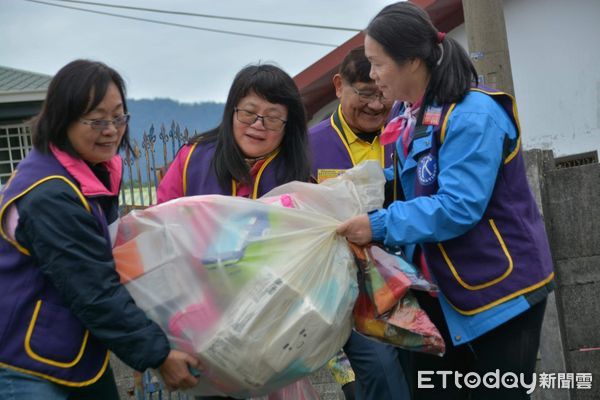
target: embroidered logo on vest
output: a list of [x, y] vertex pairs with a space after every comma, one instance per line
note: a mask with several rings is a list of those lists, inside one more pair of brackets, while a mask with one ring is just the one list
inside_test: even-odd
[[418, 180], [421, 185], [426, 186], [430, 185], [436, 181], [438, 170], [437, 160], [432, 154], [427, 154], [419, 159], [417, 167], [417, 176]]

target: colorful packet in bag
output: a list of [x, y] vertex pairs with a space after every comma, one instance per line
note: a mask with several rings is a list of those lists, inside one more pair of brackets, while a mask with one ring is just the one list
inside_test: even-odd
[[376, 315], [381, 316], [393, 308], [409, 289], [436, 291], [437, 287], [425, 279], [416, 267], [399, 255], [390, 253], [376, 245], [369, 245], [362, 248], [353, 246], [353, 252], [363, 273], [366, 292], [369, 296], [374, 306]]
[[[353, 312], [355, 330], [364, 335], [379, 341], [409, 350], [438, 355], [444, 355], [445, 345], [440, 333], [424, 311], [420, 307], [415, 297], [410, 291], [410, 283], [403, 285], [397, 282], [412, 282], [401, 270], [394, 271], [388, 263], [379, 265], [387, 265], [381, 268], [386, 271], [383, 275], [373, 271], [379, 269], [373, 259], [373, 253], [380, 264], [391, 259], [385, 255], [395, 257], [373, 245], [366, 248], [351, 245], [357, 263], [359, 267], [358, 279], [359, 283], [359, 294]], [[395, 299], [394, 304], [383, 313], [378, 312], [375, 301], [386, 301], [386, 305], [393, 301], [394, 296], [402, 292], [401, 298]], [[394, 281], [391, 285], [384, 279], [390, 276], [385, 274], [394, 272]], [[374, 282], [384, 282], [384, 286], [374, 287]], [[373, 275], [380, 277], [378, 281], [372, 279]], [[379, 292], [378, 296], [371, 295], [370, 290], [373, 294]]]
[[376, 318], [374, 307], [366, 293], [361, 292], [358, 297], [353, 311], [354, 321], [354, 327], [356, 331], [370, 338], [408, 350], [442, 356], [445, 351], [445, 344], [441, 335], [424, 311], [420, 307], [414, 296], [409, 290], [388, 315]]
[[340, 350], [332, 359], [328, 361], [327, 366], [329, 371], [332, 375], [335, 381], [341, 386], [348, 384], [355, 381], [356, 377], [349, 360], [343, 350]]
[[439, 291], [437, 285], [427, 280], [416, 265], [409, 262], [405, 259], [401, 252], [395, 252], [373, 245], [369, 245], [367, 249], [379, 272], [384, 276], [390, 272], [384, 272], [384, 270], [400, 271], [410, 280], [410, 289], [433, 292]]
[[362, 265], [366, 265], [363, 270], [366, 290], [375, 308], [376, 315], [381, 315], [390, 310], [407, 291], [410, 287], [411, 283], [410, 279], [398, 269], [394, 267], [395, 260], [393, 256], [374, 246], [367, 246], [362, 253], [364, 257]]

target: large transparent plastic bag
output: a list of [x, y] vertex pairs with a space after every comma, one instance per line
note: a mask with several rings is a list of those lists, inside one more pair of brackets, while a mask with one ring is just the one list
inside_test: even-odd
[[198, 356], [204, 365], [199, 384], [191, 392], [196, 395], [227, 395], [237, 397], [260, 396], [277, 390], [319, 369], [344, 345], [351, 331], [353, 306], [358, 292], [354, 260], [345, 240], [334, 232], [343, 219], [382, 206], [384, 177], [377, 163], [367, 162], [321, 185], [295, 182], [281, 186], [258, 201], [242, 198], [212, 195], [180, 198], [142, 211], [134, 211], [123, 218], [119, 225], [114, 251], [115, 261], [122, 280], [138, 305], [165, 331], [174, 347]]

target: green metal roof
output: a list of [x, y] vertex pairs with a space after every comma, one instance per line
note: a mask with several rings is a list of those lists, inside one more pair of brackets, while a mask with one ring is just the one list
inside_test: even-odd
[[0, 104], [9, 103], [15, 103], [37, 101], [41, 101], [45, 98], [47, 89], [52, 78], [52, 76], [0, 66]]

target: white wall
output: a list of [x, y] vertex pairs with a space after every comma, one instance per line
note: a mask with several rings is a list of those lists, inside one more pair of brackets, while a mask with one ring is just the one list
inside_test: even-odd
[[[523, 135], [523, 144], [525, 149], [540, 148], [553, 150], [555, 156], [567, 155], [600, 149], [600, 0], [504, 0], [504, 9], [515, 92]], [[449, 34], [467, 47], [465, 27], [461, 25]]]
[[[308, 122], [309, 128], [319, 123], [324, 119], [329, 117], [335, 111], [336, 111], [339, 104], [339, 100], [337, 98], [324, 106], [314, 114], [312, 118]], [[332, 85], [333, 87], [333, 82]]]

